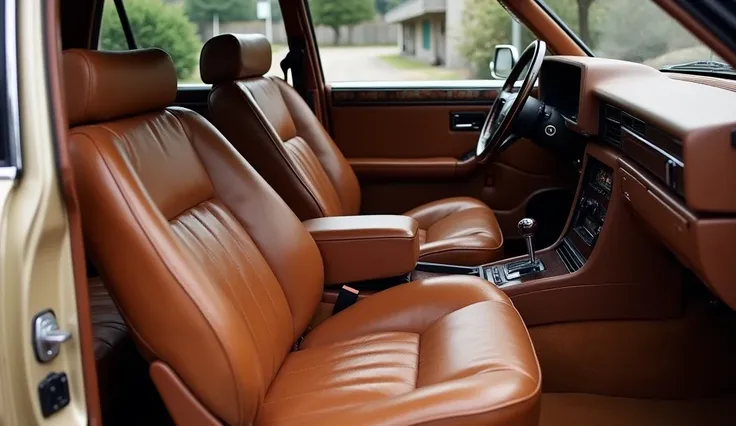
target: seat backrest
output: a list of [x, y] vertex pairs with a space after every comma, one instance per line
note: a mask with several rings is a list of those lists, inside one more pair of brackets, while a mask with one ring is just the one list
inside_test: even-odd
[[298, 216], [303, 220], [321, 217], [358, 214], [360, 209], [360, 188], [352, 168], [306, 103], [295, 90], [280, 78], [264, 76], [272, 66], [271, 44], [260, 34], [245, 35], [223, 34], [210, 39], [203, 47], [200, 59], [200, 68], [202, 80], [213, 85], [208, 101], [212, 121], [218, 128], [281, 196]]
[[115, 53], [77, 50], [64, 51], [64, 67], [72, 160], [79, 192], [87, 250], [110, 289], [144, 354], [171, 367], [203, 405], [228, 424], [251, 424], [266, 391], [294, 341], [304, 332], [320, 300], [324, 274], [317, 246], [293, 212], [210, 123], [190, 110], [166, 107], [176, 99], [176, 72], [169, 56], [159, 49]]

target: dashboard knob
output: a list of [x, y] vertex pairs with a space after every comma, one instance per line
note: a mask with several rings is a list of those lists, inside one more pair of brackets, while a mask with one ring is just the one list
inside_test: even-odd
[[589, 198], [585, 200], [584, 209], [590, 213], [595, 213], [599, 207], [599, 203], [595, 200]]

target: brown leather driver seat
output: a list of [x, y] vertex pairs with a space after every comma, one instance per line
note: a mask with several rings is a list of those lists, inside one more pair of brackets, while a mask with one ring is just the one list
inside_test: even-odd
[[176, 74], [172, 61], [163, 51], [154, 49], [125, 52], [65, 51], [64, 61], [71, 153], [79, 195], [87, 250], [118, 304], [138, 346], [151, 363], [150, 373], [177, 425], [231, 424], [375, 425], [446, 424], [537, 425], [540, 402], [540, 372], [528, 332], [508, 297], [493, 285], [476, 277], [454, 276], [407, 283], [366, 298], [304, 334], [321, 298], [324, 280], [323, 263], [316, 244], [294, 213], [214, 127], [191, 110], [169, 106], [176, 96]]
[[[355, 215], [360, 213], [361, 194], [356, 176], [345, 158], [307, 105], [294, 89], [279, 78], [263, 77], [271, 69], [272, 57], [270, 42], [261, 34], [243, 35], [223, 34], [210, 39], [203, 47], [200, 62], [201, 80], [214, 86], [208, 100], [212, 121], [236, 148], [281, 196], [301, 220], [321, 217]], [[420, 226], [420, 261], [468, 265], [478, 265], [501, 259], [503, 255], [503, 237], [493, 211], [481, 201], [466, 196], [433, 202], [405, 213], [418, 221]]]

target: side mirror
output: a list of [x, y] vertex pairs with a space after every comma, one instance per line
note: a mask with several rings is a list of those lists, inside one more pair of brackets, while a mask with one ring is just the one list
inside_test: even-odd
[[489, 63], [492, 78], [504, 80], [508, 77], [518, 61], [519, 56], [518, 51], [515, 46], [503, 44], [495, 46], [494, 60]]

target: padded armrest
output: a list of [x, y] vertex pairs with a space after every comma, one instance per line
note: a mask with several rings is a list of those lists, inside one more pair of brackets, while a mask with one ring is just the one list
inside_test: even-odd
[[318, 245], [324, 264], [326, 285], [344, 284], [361, 281], [398, 276], [410, 272], [415, 268], [419, 255], [418, 223], [412, 217], [396, 215], [370, 215], [368, 216], [348, 216], [321, 218], [308, 220], [303, 223]]

